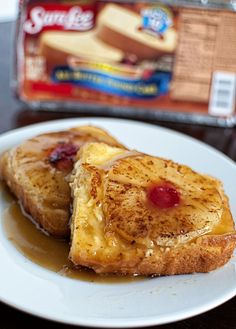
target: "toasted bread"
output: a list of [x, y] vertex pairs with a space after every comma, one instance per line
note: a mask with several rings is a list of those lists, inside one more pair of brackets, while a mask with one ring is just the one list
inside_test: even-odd
[[222, 266], [230, 259], [236, 244], [236, 233], [227, 198], [219, 181], [214, 178], [196, 173], [187, 166], [177, 164], [172, 161], [114, 147], [109, 146], [102, 143], [88, 143], [77, 153], [78, 159], [70, 179], [73, 196], [73, 210], [71, 228], [71, 238], [72, 242], [69, 257], [74, 264], [90, 267], [99, 273], [109, 273], [151, 275], [164, 275], [181, 274], [197, 272], [208, 272]]
[[71, 194], [69, 185], [66, 179], [73, 167], [73, 159], [77, 151], [84, 143], [94, 141], [107, 143], [111, 145], [120, 145], [116, 140], [103, 130], [92, 126], [82, 126], [65, 131], [46, 133], [30, 139], [18, 146], [4, 153], [0, 159], [0, 176], [6, 183], [20, 201], [24, 209], [43, 230], [54, 236], [61, 237], [65, 237], [69, 235], [69, 222], [70, 214]]

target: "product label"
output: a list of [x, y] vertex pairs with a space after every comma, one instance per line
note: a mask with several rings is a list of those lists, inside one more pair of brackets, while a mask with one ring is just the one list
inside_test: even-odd
[[95, 10], [94, 6], [85, 7], [79, 6], [64, 6], [60, 7], [55, 5], [42, 5], [33, 7], [29, 10], [28, 17], [24, 24], [23, 28], [25, 33], [32, 34], [36, 34], [46, 29], [69, 30], [79, 31], [83, 31], [90, 30], [94, 26], [95, 18]]
[[142, 76], [134, 78], [127, 78], [112, 74], [101, 71], [97, 71], [85, 69], [80, 69], [74, 70], [68, 67], [58, 67], [53, 71], [52, 78], [54, 82], [70, 83], [79, 86], [90, 88], [92, 90], [96, 90], [121, 96], [129, 97], [134, 98], [151, 98], [156, 97], [167, 92], [169, 88], [170, 77], [171, 77], [169, 73], [157, 72], [150, 77], [145, 79], [142, 78]]
[[[193, 101], [209, 104], [211, 86], [214, 81], [213, 77], [214, 71], [236, 72], [236, 40], [235, 36], [236, 20], [236, 15], [231, 13], [205, 10], [182, 9], [180, 17], [179, 34], [179, 40], [175, 58], [175, 62], [171, 93], [172, 100]], [[210, 113], [220, 113], [220, 111], [212, 111], [212, 105], [210, 105]]]
[[216, 71], [213, 75], [209, 104], [209, 113], [213, 115], [222, 116], [226, 116], [231, 115], [234, 111], [235, 107], [236, 89], [236, 73], [233, 73]]
[[236, 76], [236, 13], [223, 10], [215, 10], [167, 5], [148, 1], [60, 0], [29, 0], [22, 5], [19, 34], [17, 40], [18, 58], [17, 62], [19, 75], [20, 94], [23, 99], [38, 102], [49, 101], [59, 105], [61, 100], [72, 105], [78, 100], [78, 106], [88, 105], [102, 107], [144, 109], [152, 111], [167, 111], [206, 116], [210, 115], [227, 117], [233, 116], [235, 112]]
[[161, 35], [165, 33], [168, 29], [170, 27], [173, 25], [173, 16], [170, 10], [166, 7], [160, 5], [158, 6], [150, 7], [142, 10], [141, 15], [142, 13], [142, 28], [145, 30], [153, 32]]

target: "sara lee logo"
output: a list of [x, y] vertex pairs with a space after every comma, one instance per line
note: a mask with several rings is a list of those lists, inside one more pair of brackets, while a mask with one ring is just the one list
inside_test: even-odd
[[144, 30], [148, 30], [161, 35], [165, 33], [167, 29], [173, 25], [173, 15], [169, 9], [163, 6], [157, 6], [153, 7], [146, 8], [141, 12], [142, 18], [142, 26]]
[[74, 6], [67, 10], [57, 10], [59, 9], [52, 10], [48, 10], [40, 6], [38, 6], [31, 9], [29, 13], [29, 19], [25, 21], [24, 26], [24, 31], [30, 34], [35, 34], [40, 32], [43, 28], [48, 27], [59, 27], [66, 30], [78, 30], [83, 31], [88, 30], [92, 28], [94, 24], [94, 15], [95, 15], [93, 11], [87, 9], [83, 11], [82, 7]]

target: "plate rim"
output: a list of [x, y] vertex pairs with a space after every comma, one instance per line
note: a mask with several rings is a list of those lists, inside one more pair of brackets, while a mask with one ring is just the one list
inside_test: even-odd
[[[132, 125], [137, 125], [149, 127], [155, 129], [162, 131], [184, 138], [191, 140], [192, 142], [200, 145], [207, 150], [214, 153], [214, 154], [222, 157], [232, 165], [235, 165], [235, 162], [228, 156], [213, 146], [209, 144], [187, 134], [182, 132], [177, 131], [171, 128], [164, 127], [159, 125], [159, 123], [146, 122], [138, 120], [128, 119], [123, 118], [109, 117], [88, 116], [80, 118], [77, 117], [65, 118], [53, 120], [49, 120], [35, 123], [11, 129], [4, 132], [0, 133], [0, 140], [11, 135], [16, 133], [20, 133], [23, 131], [31, 130], [33, 128], [40, 128], [46, 125], [50, 125], [52, 124], [59, 125], [63, 123], [75, 121], [75, 122], [87, 122], [91, 120], [101, 121], [105, 120], [106, 121], [116, 121], [122, 123], [128, 123]], [[69, 128], [73, 127], [72, 124]], [[55, 129], [51, 131], [56, 131]]]
[[[128, 328], [161, 325], [182, 320], [199, 315], [216, 307], [233, 298], [236, 294], [236, 285], [226, 293], [209, 303], [204, 304], [187, 311], [175, 312], [164, 317], [161, 321], [157, 321], [157, 317], [153, 316], [138, 318], [137, 321], [133, 318], [129, 319], [128, 318], [124, 319], [117, 318], [119, 324], [114, 323], [116, 318], [92, 318], [80, 320], [80, 317], [69, 319], [64, 315], [59, 318], [44, 312], [30, 310], [26, 307], [19, 305], [0, 296], [0, 301], [20, 311], [44, 319], [54, 321], [60, 323], [84, 326], [95, 328], [96, 327], [103, 328]], [[40, 122], [7, 131], [0, 134], [0, 142], [6, 138], [26, 132], [27, 135], [32, 129], [36, 128], [40, 130], [42, 129], [42, 133], [47, 130], [47, 126], [51, 126], [55, 125], [55, 129], [50, 131], [57, 131], [57, 126], [63, 125], [69, 123], [68, 128], [72, 127], [74, 121], [74, 126], [90, 122], [94, 125], [104, 121], [108, 124], [108, 122], [116, 122], [142, 126], [163, 131], [175, 136], [179, 136], [203, 147], [206, 151], [211, 152], [215, 155], [228, 162], [229, 165], [235, 165], [234, 161], [222, 152], [212, 146], [186, 134], [172, 129], [160, 126], [158, 124], [120, 118], [102, 117], [86, 117], [80, 118], [77, 117], [73, 118], [69, 118], [54, 120]], [[92, 121], [97, 121], [96, 123], [92, 123]]]

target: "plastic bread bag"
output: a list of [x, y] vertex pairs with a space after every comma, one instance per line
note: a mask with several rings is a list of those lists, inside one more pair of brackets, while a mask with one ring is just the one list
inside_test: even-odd
[[233, 126], [235, 122], [236, 58], [236, 39], [234, 33], [236, 26], [236, 5], [231, 1], [134, 1], [96, 1], [92, 0], [70, 1], [46, 1], [29, 0], [20, 2], [16, 36], [16, 65], [15, 88], [18, 98], [33, 109], [73, 111], [88, 113], [116, 115], [135, 118], [156, 119], [227, 126]]

